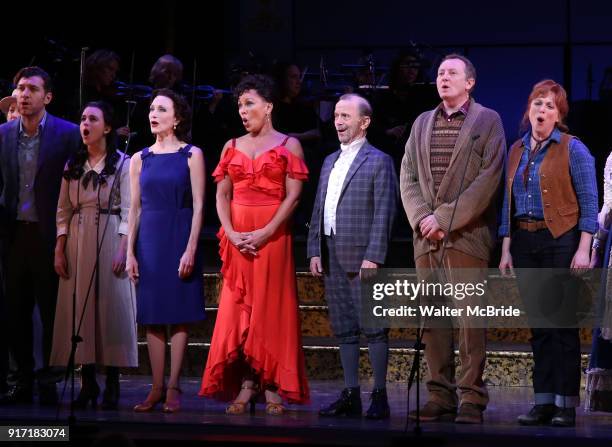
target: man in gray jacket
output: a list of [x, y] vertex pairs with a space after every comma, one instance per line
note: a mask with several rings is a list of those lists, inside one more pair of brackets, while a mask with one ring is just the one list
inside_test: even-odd
[[366, 132], [371, 120], [372, 110], [369, 102], [357, 94], [342, 95], [335, 108], [334, 121], [341, 148], [329, 155], [323, 163], [308, 235], [308, 253], [312, 275], [324, 276], [326, 297], [332, 329], [340, 345], [340, 356], [344, 371], [345, 387], [339, 399], [321, 410], [320, 416], [360, 416], [362, 409], [358, 376], [359, 360], [359, 342], [361, 331], [367, 336], [369, 353], [374, 373], [374, 390], [371, 396], [372, 402], [366, 414], [369, 419], [381, 419], [390, 417], [385, 384], [387, 371], [388, 343], [386, 329], [361, 327], [361, 292], [360, 269], [374, 269], [385, 263], [392, 224], [397, 211], [398, 185], [391, 157], [370, 145], [366, 139]]
[[[400, 179], [401, 199], [414, 234], [414, 252], [416, 268], [422, 272], [442, 267], [447, 274], [456, 269], [486, 269], [495, 240], [496, 216], [494, 203], [502, 173], [505, 147], [505, 138], [499, 114], [475, 102], [470, 96], [476, 81], [476, 72], [471, 62], [462, 55], [452, 54], [444, 58], [438, 69], [437, 88], [442, 102], [436, 109], [421, 114], [413, 125], [402, 162]], [[423, 338], [429, 371], [428, 382], [429, 400], [420, 412], [421, 421], [452, 419], [459, 423], [482, 423], [482, 414], [488, 402], [488, 394], [482, 378], [485, 362], [486, 330], [481, 328], [467, 327], [459, 320], [459, 348], [462, 367], [461, 375], [455, 384], [453, 328], [425, 327]], [[460, 407], [457, 415], [457, 386], [460, 394]]]

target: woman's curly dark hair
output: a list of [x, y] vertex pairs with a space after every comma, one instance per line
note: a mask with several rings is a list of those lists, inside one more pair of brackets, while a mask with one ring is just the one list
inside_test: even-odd
[[[103, 178], [113, 175], [116, 171], [116, 165], [120, 158], [116, 145], [116, 134], [115, 130], [112, 126], [113, 120], [113, 109], [108, 103], [101, 101], [94, 101], [86, 103], [78, 116], [82, 116], [87, 107], [97, 108], [102, 112], [105, 125], [111, 126], [110, 132], [105, 136], [106, 142], [106, 147], [107, 155], [105, 161], [105, 165], [101, 173]], [[62, 176], [67, 180], [79, 180], [84, 173], [84, 165], [88, 158], [88, 151], [85, 145], [81, 144], [79, 150], [69, 159], [67, 167]]]
[[252, 90], [256, 91], [258, 95], [262, 97], [266, 102], [273, 103], [275, 99], [275, 83], [268, 75], [255, 74], [245, 76], [235, 88], [233, 93], [236, 100], [244, 93], [247, 91]]
[[180, 140], [186, 142], [190, 142], [191, 138], [191, 131], [192, 119], [191, 108], [185, 98], [181, 95], [170, 89], [163, 88], [153, 91], [151, 99], [151, 103], [157, 96], [163, 96], [169, 98], [173, 103], [175, 116], [178, 122], [178, 123], [174, 132], [175, 136]]

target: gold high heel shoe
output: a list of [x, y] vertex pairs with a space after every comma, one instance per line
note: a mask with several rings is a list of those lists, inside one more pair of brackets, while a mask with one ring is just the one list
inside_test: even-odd
[[[166, 394], [166, 400], [163, 406], [162, 412], [167, 413], [173, 413], [177, 412], [180, 408], [181, 402], [179, 397], [182, 391], [179, 387], [168, 387]], [[171, 401], [170, 396], [170, 391], [177, 392], [177, 397]]]
[[165, 398], [166, 391], [164, 387], [160, 388], [156, 387], [152, 387], [152, 388], [144, 402], [138, 404], [134, 406], [133, 411], [138, 412], [148, 412], [153, 410], [156, 405], [164, 400]]
[[266, 414], [273, 416], [282, 416], [284, 413], [286, 409], [282, 403], [282, 400], [280, 403], [274, 402], [268, 400], [268, 396], [266, 394], [266, 405], [265, 410]]
[[255, 411], [255, 400], [257, 396], [259, 389], [258, 385], [256, 384], [251, 385], [251, 386], [243, 384], [240, 390], [249, 390], [254, 391], [248, 401], [244, 402], [235, 402], [230, 403], [226, 409], [226, 414], [231, 415], [240, 415], [245, 413], [246, 407], [248, 403], [249, 407], [249, 413], [254, 415]]

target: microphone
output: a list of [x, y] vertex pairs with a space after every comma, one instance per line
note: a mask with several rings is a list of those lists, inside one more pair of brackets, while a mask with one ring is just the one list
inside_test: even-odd
[[454, 200], [455, 204], [454, 203], [453, 209], [449, 223], [448, 231], [446, 233], [442, 241], [442, 250], [440, 260], [443, 263], [447, 242], [450, 236], [452, 229], [452, 225], [454, 220], [455, 214], [459, 201], [460, 196], [463, 191], [463, 185], [473, 149], [476, 141], [480, 138], [480, 134], [475, 134], [470, 137], [471, 143], [464, 167], [458, 192]]
[[480, 138], [480, 134], [475, 134], [470, 137], [471, 144], [466, 158], [466, 159], [460, 184], [459, 189], [455, 198], [455, 203], [449, 224], [449, 228], [446, 236], [448, 237], [451, 231], [455, 213], [461, 193], [463, 192], [463, 185], [465, 177], [475, 142]]

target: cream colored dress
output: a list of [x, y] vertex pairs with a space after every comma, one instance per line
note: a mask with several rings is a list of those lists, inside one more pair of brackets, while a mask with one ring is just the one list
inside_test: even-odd
[[[590, 367], [586, 373], [586, 383], [585, 406], [585, 410], [602, 411], [612, 411], [612, 402], [609, 397], [612, 396], [612, 370], [596, 367]], [[611, 230], [612, 218], [612, 153], [608, 156], [604, 170], [604, 196], [603, 205], [598, 217], [599, 231], [605, 234]], [[606, 283], [606, 293], [604, 311], [602, 318], [602, 323], [600, 337], [608, 342], [612, 340], [612, 272], [608, 271]], [[612, 268], [612, 255], [608, 264], [608, 269]], [[606, 239], [600, 241], [601, 246], [606, 246]]]
[[[72, 306], [76, 278], [76, 327], [88, 297], [80, 333], [83, 340], [78, 346], [74, 363], [126, 367], [134, 367], [138, 364], [135, 295], [125, 271], [118, 277], [112, 272], [112, 262], [120, 243], [120, 235], [127, 237], [127, 222], [130, 198], [129, 183], [129, 158], [120, 152], [121, 157], [117, 163], [117, 172], [95, 187], [92, 180], [85, 188], [83, 179], [91, 169], [99, 175], [104, 167], [104, 159], [92, 168], [87, 161], [84, 166], [84, 174], [78, 181], [62, 179], [57, 215], [57, 235], [67, 235], [65, 250], [69, 279], [60, 278], [50, 364], [55, 365], [66, 365], [70, 355], [73, 311]], [[99, 211], [108, 209], [110, 191], [116, 175], [120, 175], [111, 201], [114, 213], [106, 214]], [[92, 275], [96, 262], [96, 234], [101, 242], [98, 275]], [[108, 226], [104, 239], [102, 237], [108, 219]], [[121, 160], [125, 157], [125, 161], [121, 168]]]
[[[598, 222], [599, 228], [608, 232], [611, 230], [612, 218], [612, 152], [607, 159], [604, 170], [604, 194], [603, 205], [598, 217]], [[607, 340], [612, 340], [612, 276], [609, 272], [607, 279], [605, 310], [602, 318], [601, 337]], [[608, 268], [612, 267], [612, 255], [609, 260]], [[604, 239], [600, 244], [605, 245], [606, 241]]]

